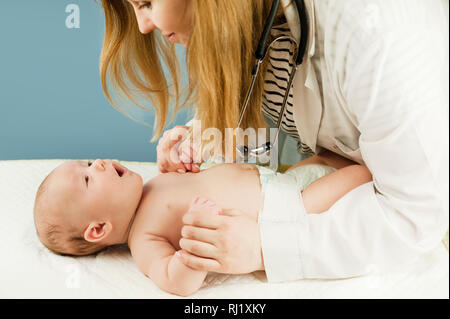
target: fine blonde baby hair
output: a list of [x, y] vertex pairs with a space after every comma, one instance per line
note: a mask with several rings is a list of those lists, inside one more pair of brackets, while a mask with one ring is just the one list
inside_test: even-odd
[[50, 197], [48, 193], [48, 186], [51, 181], [51, 172], [43, 181], [38, 188], [35, 199], [33, 212], [34, 214], [34, 222], [37, 235], [43, 245], [55, 254], [67, 256], [81, 256], [94, 254], [106, 248], [106, 246], [92, 243], [85, 240], [82, 231], [70, 226], [70, 221], [60, 218], [61, 223], [54, 223], [48, 219], [56, 214], [61, 216], [65, 212], [58, 212], [55, 204], [55, 200]]

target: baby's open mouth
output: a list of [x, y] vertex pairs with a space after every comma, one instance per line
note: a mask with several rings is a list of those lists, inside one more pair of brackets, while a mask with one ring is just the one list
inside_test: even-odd
[[119, 177], [121, 177], [126, 173], [126, 169], [118, 164], [113, 162], [113, 167], [116, 171]]

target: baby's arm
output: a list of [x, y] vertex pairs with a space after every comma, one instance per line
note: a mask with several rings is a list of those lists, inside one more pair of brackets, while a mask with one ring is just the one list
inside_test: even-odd
[[135, 243], [130, 246], [134, 258], [140, 270], [156, 284], [162, 289], [170, 293], [182, 296], [187, 296], [197, 291], [201, 286], [207, 274], [207, 271], [200, 271], [190, 268], [183, 263], [178, 255], [175, 248], [165, 238], [150, 234], [146, 234], [144, 239], [137, 239]]
[[312, 156], [291, 167], [287, 171], [303, 165], [315, 164], [326, 165], [337, 169], [337, 171], [324, 176], [307, 186], [302, 192], [303, 203], [307, 212], [311, 214], [318, 214], [326, 211], [342, 197], [353, 189], [372, 180], [372, 176], [368, 168], [341, 156], [327, 150], [319, 154]]
[[372, 176], [367, 167], [360, 165], [351, 165], [339, 169], [334, 172], [324, 176], [307, 186], [302, 192], [303, 203], [307, 212], [311, 214], [318, 214], [326, 211], [343, 196], [355, 188], [368, 182], [372, 181]]

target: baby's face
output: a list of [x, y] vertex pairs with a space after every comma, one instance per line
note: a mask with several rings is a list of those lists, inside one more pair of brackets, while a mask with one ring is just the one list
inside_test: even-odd
[[58, 196], [62, 204], [70, 209], [61, 209], [67, 214], [71, 214], [70, 218], [76, 225], [72, 226], [81, 226], [87, 222], [108, 218], [112, 218], [116, 224], [120, 225], [128, 222], [135, 212], [139, 204], [142, 193], [143, 182], [142, 177], [121, 165], [115, 162], [108, 160], [97, 160], [93, 162], [81, 161], [73, 161], [64, 163], [55, 169], [53, 173], [51, 187], [53, 196]]

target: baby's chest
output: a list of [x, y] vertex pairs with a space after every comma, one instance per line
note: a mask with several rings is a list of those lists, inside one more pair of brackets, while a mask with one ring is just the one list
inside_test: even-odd
[[175, 247], [181, 237], [182, 220], [183, 214], [187, 211], [188, 207], [186, 203], [172, 193], [172, 196], [168, 196], [165, 194], [153, 194], [152, 198], [148, 198], [143, 200], [140, 208], [139, 217], [136, 221], [138, 225], [136, 229], [142, 234], [150, 234], [164, 238], [170, 241]]

